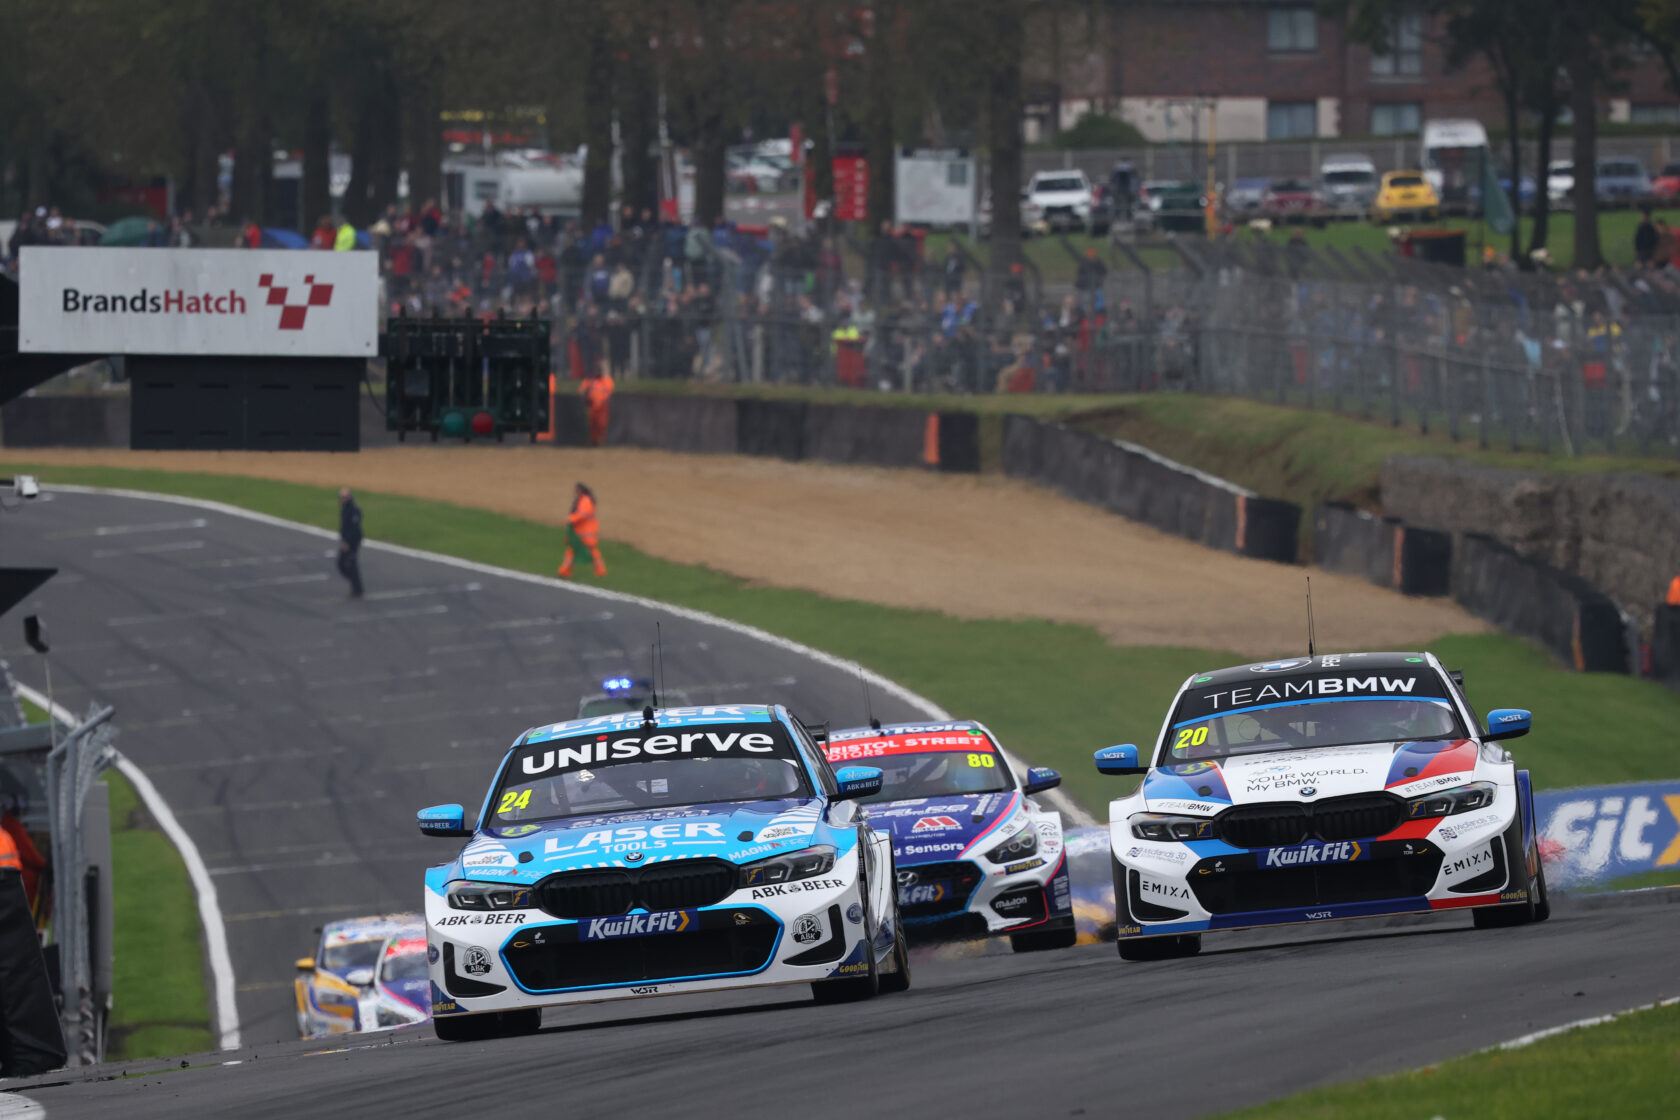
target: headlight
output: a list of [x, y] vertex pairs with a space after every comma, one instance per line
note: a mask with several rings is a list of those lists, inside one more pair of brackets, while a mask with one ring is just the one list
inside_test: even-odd
[[1006, 863], [1032, 855], [1037, 851], [1039, 838], [1034, 825], [1029, 824], [986, 853], [986, 858], [995, 863]]
[[1142, 813], [1131, 816], [1129, 820], [1132, 835], [1137, 838], [1155, 841], [1189, 841], [1212, 837], [1212, 823], [1209, 819], [1160, 814]]
[[835, 863], [836, 850], [833, 846], [821, 845], [743, 865], [740, 869], [739, 886], [745, 888], [805, 879], [824, 874], [832, 869]]
[[411, 1012], [407, 1013], [382, 1004], [379, 1008], [377, 1014], [378, 1027], [400, 1027], [424, 1021], [424, 1017], [417, 1013]]
[[1410, 799], [1406, 802], [1408, 819], [1413, 820], [1454, 815], [1486, 807], [1493, 802], [1496, 792], [1495, 784], [1486, 782], [1479, 782]]
[[476, 910], [498, 910], [527, 909], [533, 907], [532, 892], [530, 888], [456, 880], [449, 885], [447, 896], [448, 903], [453, 909]]

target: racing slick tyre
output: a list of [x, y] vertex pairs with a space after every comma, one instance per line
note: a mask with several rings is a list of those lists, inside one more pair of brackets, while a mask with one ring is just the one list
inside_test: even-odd
[[896, 993], [906, 991], [911, 986], [911, 974], [908, 956], [908, 943], [901, 920], [895, 927], [896, 932], [894, 946], [892, 954], [895, 967], [893, 972], [882, 974], [879, 979], [879, 991], [883, 993]]
[[1028, 931], [1009, 935], [1013, 951], [1017, 953], [1058, 950], [1072, 947], [1077, 941], [1077, 929], [1070, 925], [1065, 928]]
[[1201, 936], [1197, 934], [1185, 934], [1150, 938], [1122, 939], [1117, 941], [1118, 953], [1121, 959], [1129, 961], [1158, 961], [1193, 956], [1199, 953], [1201, 948]]
[[815, 1001], [820, 1004], [833, 1004], [866, 1000], [874, 997], [880, 991], [881, 981], [872, 944], [866, 939], [862, 942], [867, 970], [864, 976], [815, 982], [811, 985]]

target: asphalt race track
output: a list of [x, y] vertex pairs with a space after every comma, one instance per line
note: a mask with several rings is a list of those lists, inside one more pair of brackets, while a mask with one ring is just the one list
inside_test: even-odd
[[[220, 893], [238, 984], [244, 1046], [237, 1052], [78, 1070], [0, 1085], [0, 1119], [22, 1094], [55, 1117], [122, 1117], [446, 1114], [828, 1115], [1202, 1115], [1346, 1078], [1409, 1068], [1566, 1022], [1680, 995], [1679, 890], [1556, 903], [1551, 922], [1521, 930], [1473, 931], [1468, 914], [1213, 936], [1200, 958], [1126, 965], [1108, 944], [1029, 956], [918, 952], [912, 991], [858, 1005], [818, 1009], [803, 988], [596, 1005], [551, 1013], [536, 1037], [449, 1046], [424, 1029], [315, 1044], [296, 1042], [290, 988], [293, 959], [310, 951], [314, 927], [331, 918], [415, 906], [422, 867], [443, 857], [446, 843], [419, 836], [412, 810], [435, 801], [477, 802], [502, 747], [525, 726], [567, 716], [601, 678], [643, 666], [657, 611], [377, 550], [363, 554], [369, 598], [351, 603], [331, 567], [330, 540], [169, 502], [74, 494], [6, 515], [0, 545], [5, 564], [58, 564], [64, 571], [31, 601], [52, 630], [57, 701], [79, 711], [96, 698], [117, 704], [122, 749], [150, 775], [201, 849]], [[667, 680], [700, 701], [784, 700], [809, 718], [857, 719], [863, 706], [858, 682], [844, 671], [725, 629], [665, 616]], [[44, 686], [38, 658], [16, 655], [13, 668], [30, 684]], [[906, 703], [875, 694], [882, 718], [921, 717]]]

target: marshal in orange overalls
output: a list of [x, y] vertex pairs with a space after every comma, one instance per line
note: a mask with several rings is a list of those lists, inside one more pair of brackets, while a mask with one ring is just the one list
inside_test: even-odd
[[599, 529], [592, 492], [582, 482], [575, 486], [575, 498], [568, 516], [567, 546], [557, 573], [560, 578], [571, 578], [575, 550], [587, 550], [593, 562], [594, 575], [604, 578], [608, 573], [599, 549]]
[[587, 403], [588, 419], [588, 438], [591, 446], [599, 446], [604, 443], [607, 432], [610, 400], [616, 385], [610, 374], [601, 373], [596, 376], [586, 378], [581, 384], [580, 391]]

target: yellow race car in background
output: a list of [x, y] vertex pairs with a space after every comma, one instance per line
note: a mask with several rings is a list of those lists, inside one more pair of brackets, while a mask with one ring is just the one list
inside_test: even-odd
[[1382, 176], [1380, 188], [1372, 204], [1371, 217], [1373, 222], [1382, 223], [1405, 218], [1434, 220], [1440, 216], [1440, 199], [1421, 171], [1389, 171]]
[[315, 955], [296, 961], [295, 993], [299, 1034], [305, 1040], [346, 1033], [387, 1029], [423, 1022], [429, 1018], [429, 991], [412, 991], [414, 977], [426, 977], [425, 930], [420, 915], [400, 913], [339, 921], [323, 926]]

